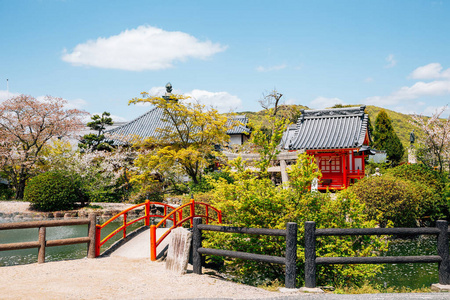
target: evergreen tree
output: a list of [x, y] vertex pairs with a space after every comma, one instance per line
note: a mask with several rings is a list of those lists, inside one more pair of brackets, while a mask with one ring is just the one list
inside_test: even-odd
[[78, 146], [82, 149], [98, 150], [103, 151], [112, 151], [112, 145], [113, 141], [107, 140], [105, 139], [104, 132], [106, 125], [112, 125], [113, 121], [111, 117], [109, 112], [103, 112], [101, 116], [95, 115], [91, 117], [92, 121], [86, 124], [92, 130], [97, 131], [97, 134], [92, 133], [84, 135], [81, 140]]
[[400, 140], [394, 130], [392, 124], [391, 120], [383, 108], [378, 114], [375, 121], [374, 136], [374, 147], [379, 150], [385, 150], [387, 154], [387, 159], [390, 160], [393, 165], [398, 165], [403, 157], [404, 152], [404, 148]]

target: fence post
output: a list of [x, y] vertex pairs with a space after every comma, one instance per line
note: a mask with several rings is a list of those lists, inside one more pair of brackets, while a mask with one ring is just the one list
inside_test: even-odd
[[147, 199], [145, 202], [145, 226], [150, 226], [150, 201]]
[[296, 278], [296, 270], [297, 248], [297, 224], [292, 222], [288, 222], [286, 228], [286, 252], [285, 275], [285, 288], [295, 288]]
[[154, 224], [150, 226], [150, 251], [151, 261], [156, 261], [156, 225], [154, 225]]
[[95, 253], [96, 247], [96, 216], [94, 213], [90, 213], [92, 214], [89, 214], [89, 219], [90, 223], [88, 225], [88, 234], [89, 238], [88, 249], [87, 257], [90, 258], [94, 258], [96, 257]]
[[221, 224], [222, 224], [222, 212], [223, 211], [219, 210], [218, 215], [218, 223]]
[[201, 254], [197, 251], [201, 246], [201, 234], [202, 236], [201, 230], [198, 229], [198, 225], [202, 223], [202, 221], [201, 217], [195, 217], [193, 220], [193, 272], [197, 274], [202, 274], [202, 261]]
[[38, 259], [38, 263], [45, 263], [45, 257], [46, 239], [46, 227], [39, 227], [39, 242]]
[[441, 230], [438, 236], [437, 246], [438, 254], [443, 260], [439, 263], [439, 284], [446, 285], [450, 285], [450, 270], [449, 249], [448, 226], [448, 222], [443, 220], [436, 221], [436, 227]]
[[316, 241], [315, 236], [315, 222], [311, 221], [307, 221], [305, 224], [305, 287], [310, 288], [316, 288], [316, 266], [315, 259], [316, 261], [315, 244]]

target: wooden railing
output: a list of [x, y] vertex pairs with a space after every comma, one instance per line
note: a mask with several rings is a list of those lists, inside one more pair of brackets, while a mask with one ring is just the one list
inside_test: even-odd
[[[14, 223], [0, 223], [0, 230], [22, 229], [29, 228], [38, 228], [38, 241], [4, 244], [0, 244], [0, 251], [15, 250], [33, 248], [38, 248], [38, 263], [45, 263], [45, 251], [46, 247], [50, 247], [83, 243], [87, 243], [87, 258], [95, 258], [95, 230], [96, 218], [95, 214], [90, 214], [88, 219], [59, 220], [43, 221], [22, 222]], [[49, 227], [70, 226], [77, 225], [85, 225], [88, 224], [88, 237], [82, 237], [52, 240], [46, 240], [46, 228]]]
[[[207, 225], [201, 224], [202, 219], [198, 217], [194, 218], [193, 231], [193, 271], [197, 274], [202, 274], [202, 260], [201, 255], [213, 255], [237, 258], [241, 259], [258, 261], [268, 263], [285, 264], [285, 288], [295, 288], [296, 274], [297, 244], [297, 223], [287, 223], [286, 230], [269, 229], [259, 228], [231, 227], [212, 225]], [[201, 244], [202, 236], [202, 230], [223, 232], [228, 233], [236, 233], [262, 235], [277, 236], [286, 236], [286, 248], [285, 257], [281, 257], [257, 254], [236, 251], [232, 251], [217, 249], [203, 248]]]
[[[445, 285], [450, 284], [450, 267], [449, 252], [448, 221], [436, 221], [436, 228], [389, 228], [337, 229], [315, 229], [315, 222], [305, 222], [305, 286], [313, 289], [316, 285], [316, 265], [321, 264], [366, 264], [407, 263], [439, 263], [439, 283]], [[315, 245], [317, 236], [344, 236], [346, 235], [398, 235], [402, 236], [421, 235], [437, 235], [437, 255], [417, 256], [394, 256], [372, 257], [316, 257]]]

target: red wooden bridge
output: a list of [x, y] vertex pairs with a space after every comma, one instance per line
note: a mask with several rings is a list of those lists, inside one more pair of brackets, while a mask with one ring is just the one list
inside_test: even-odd
[[[183, 226], [188, 227], [192, 227], [194, 217], [202, 217], [207, 225], [210, 222], [222, 223], [222, 215], [221, 211], [206, 203], [196, 201], [192, 198], [189, 203], [176, 207], [168, 204], [157, 202], [151, 202], [148, 200], [143, 203], [135, 205], [123, 211], [109, 219], [105, 223], [96, 225], [96, 234], [95, 257], [100, 256], [102, 248], [111, 238], [121, 233], [121, 239], [127, 238], [127, 230], [129, 226], [139, 222], [145, 222], [142, 227], [151, 229], [139, 234], [140, 238], [132, 239], [136, 241], [136, 245], [127, 245], [128, 248], [139, 247], [145, 250], [147, 245], [151, 249], [148, 254], [153, 262], [157, 257], [157, 247], [162, 245], [163, 242], [174, 228]], [[108, 234], [102, 234], [102, 230], [108, 225], [117, 220], [123, 221], [120, 226]], [[133, 219], [130, 218], [132, 210], [142, 210], [144, 207], [144, 214]], [[156, 224], [150, 225], [152, 220], [153, 224], [158, 220], [160, 221]], [[149, 241], [149, 245], [141, 244]]]

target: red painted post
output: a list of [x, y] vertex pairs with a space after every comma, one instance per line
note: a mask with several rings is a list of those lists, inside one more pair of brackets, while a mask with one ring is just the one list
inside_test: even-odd
[[191, 197], [190, 204], [190, 226], [192, 229], [193, 225], [193, 219], [195, 216], [195, 200], [192, 198]]
[[127, 228], [127, 213], [124, 213], [123, 216], [123, 236], [124, 240], [126, 238]]
[[[167, 207], [168, 206], [164, 205], [164, 218], [167, 214]], [[166, 225], [166, 221], [164, 221], [164, 227], [168, 227]]]
[[150, 226], [150, 201], [147, 199], [145, 202], [145, 226]]
[[209, 206], [208, 205], [204, 206], [206, 207], [206, 223], [208, 226], [209, 220]]
[[[179, 220], [183, 220], [183, 213], [181, 209], [179, 212]], [[176, 215], [176, 214], [177, 213], [173, 214]]]
[[222, 224], [222, 212], [223, 211], [219, 210], [218, 215], [218, 223], [221, 224]]
[[96, 228], [95, 249], [95, 257], [97, 257], [100, 255], [100, 251], [101, 233], [101, 225], [97, 224], [96, 223]]
[[150, 251], [151, 261], [156, 261], [156, 225], [151, 225], [150, 228]]

